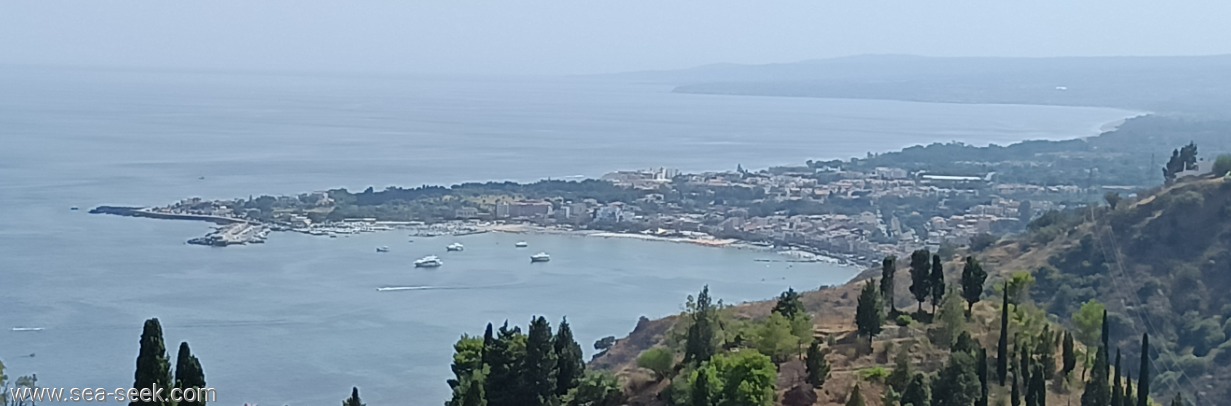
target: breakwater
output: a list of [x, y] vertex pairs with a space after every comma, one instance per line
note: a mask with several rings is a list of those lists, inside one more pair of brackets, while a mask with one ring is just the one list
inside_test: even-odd
[[184, 213], [172, 213], [155, 211], [142, 207], [114, 206], [99, 206], [89, 211], [90, 214], [103, 214], [161, 219], [178, 220], [206, 221], [221, 225], [241, 223], [247, 223], [248, 221], [243, 219], [209, 215], [203, 215]]

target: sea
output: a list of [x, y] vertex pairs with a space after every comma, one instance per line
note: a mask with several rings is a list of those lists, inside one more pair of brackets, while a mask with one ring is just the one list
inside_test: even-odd
[[[1100, 108], [914, 103], [910, 102], [676, 94], [665, 84], [619, 82], [600, 77], [463, 77], [0, 67], [0, 358], [10, 379], [34, 373], [45, 387], [119, 388], [131, 386], [143, 319], [159, 317], [172, 358], [180, 342], [188, 342], [223, 404], [314, 405], [340, 402], [354, 385], [368, 404], [439, 405], [447, 399], [452, 345], [462, 334], [480, 335], [487, 323], [523, 325], [541, 314], [555, 325], [566, 316], [588, 357], [597, 338], [626, 335], [641, 317], [659, 318], [680, 311], [687, 296], [708, 285], [714, 296], [731, 303], [772, 298], [787, 288], [805, 290], [847, 282], [859, 269], [830, 263], [761, 262], [776, 253], [619, 238], [491, 233], [462, 237], [417, 238], [399, 230], [332, 239], [278, 232], [264, 245], [218, 248], [185, 245], [185, 240], [209, 232], [210, 224], [86, 214], [96, 205], [161, 205], [189, 197], [228, 198], [308, 192], [340, 187], [358, 189], [493, 180], [577, 179], [619, 170], [658, 168], [701, 171], [800, 164], [806, 160], [857, 157], [923, 143], [958, 141], [975, 144], [1083, 137], [1137, 112]], [[425, 255], [442, 255], [444, 267], [414, 270], [410, 262]], [[552, 262], [530, 264], [529, 254], [549, 251]], [[445, 253], [445, 245], [462, 242], [466, 251]]]

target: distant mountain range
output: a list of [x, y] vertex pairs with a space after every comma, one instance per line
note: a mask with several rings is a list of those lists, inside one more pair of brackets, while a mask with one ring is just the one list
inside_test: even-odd
[[636, 72], [611, 75], [619, 79], [677, 85], [674, 91], [684, 93], [804, 97], [850, 98], [963, 103], [995, 103], [1094, 106], [1225, 116], [1231, 105], [1231, 55], [1158, 57], [1081, 57], [1025, 58], [927, 57], [895, 55], [863, 56], [762, 65], [716, 64], [681, 70]]

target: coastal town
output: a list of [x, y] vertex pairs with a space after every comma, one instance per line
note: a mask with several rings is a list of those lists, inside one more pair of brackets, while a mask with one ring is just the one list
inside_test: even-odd
[[866, 171], [813, 165], [798, 167], [690, 173], [664, 168], [613, 172], [596, 179], [581, 181], [545, 181], [529, 184], [462, 184], [448, 188], [429, 186], [412, 189], [391, 188], [353, 193], [340, 189], [286, 196], [223, 200], [185, 199], [167, 206], [147, 208], [99, 207], [92, 212], [157, 218], [206, 220], [221, 224], [218, 229], [189, 243], [219, 246], [264, 242], [271, 231], [287, 231], [334, 238], [356, 233], [406, 229], [414, 236], [461, 235], [494, 231], [517, 232], [568, 232], [605, 236], [620, 236], [714, 245], [739, 245], [784, 249], [862, 263], [888, 255], [904, 255], [923, 245], [937, 250], [964, 245], [1022, 229], [1033, 216], [1090, 197], [1090, 190], [1071, 185], [1041, 185], [999, 182], [995, 172], [948, 176], [885, 166]]

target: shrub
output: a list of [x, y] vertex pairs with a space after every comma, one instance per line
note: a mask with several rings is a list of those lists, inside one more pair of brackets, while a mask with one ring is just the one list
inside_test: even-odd
[[675, 357], [673, 353], [668, 349], [661, 347], [655, 347], [644, 352], [637, 358], [637, 366], [654, 372], [657, 378], [661, 380], [667, 377], [674, 367]]
[[[913, 318], [908, 314], [900, 314], [896, 319], [896, 324], [900, 326], [907, 327], [911, 326], [915, 322]], [[1231, 326], [1231, 322], [1229, 322], [1227, 326]]]
[[1213, 165], [1213, 173], [1218, 176], [1224, 176], [1231, 172], [1231, 155], [1225, 155], [1225, 154], [1217, 157]]
[[884, 382], [886, 378], [890, 375], [890, 371], [882, 367], [878, 366], [862, 370], [859, 375], [864, 379], [873, 382]]

